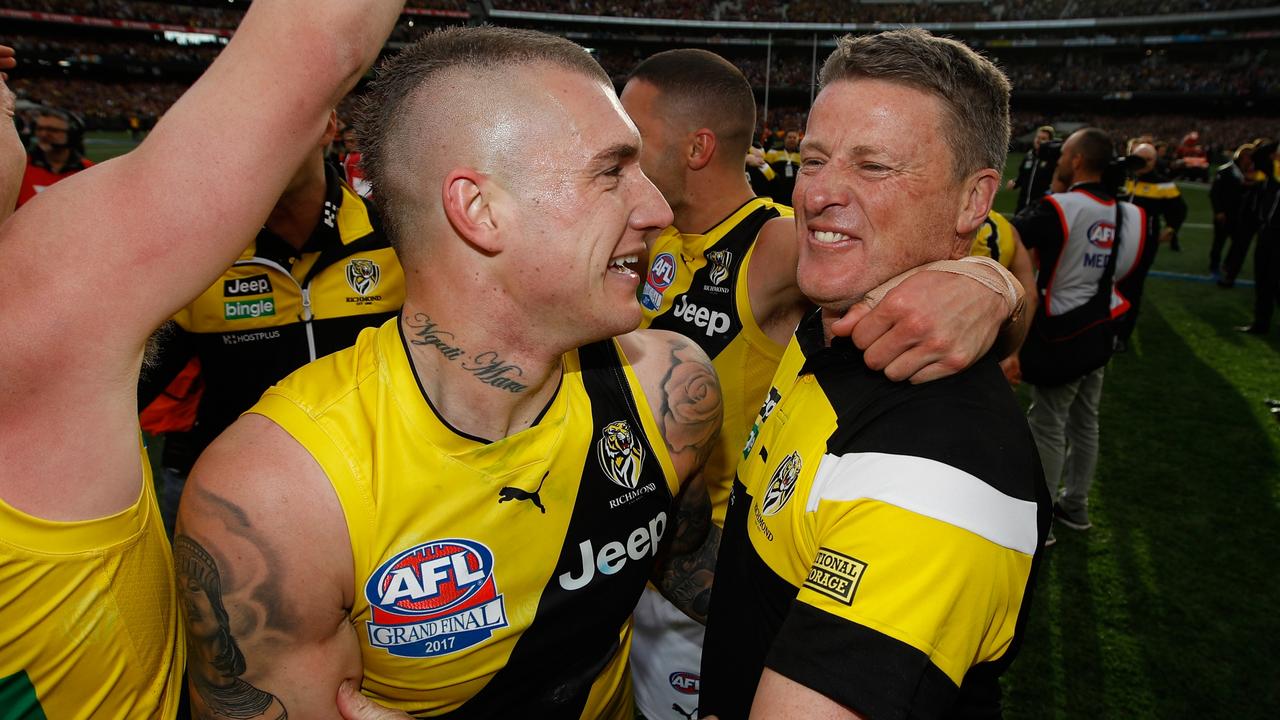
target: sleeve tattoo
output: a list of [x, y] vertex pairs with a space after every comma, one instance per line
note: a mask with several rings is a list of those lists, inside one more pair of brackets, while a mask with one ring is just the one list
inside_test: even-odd
[[655, 569], [655, 584], [671, 602], [692, 618], [705, 623], [721, 531], [711, 521], [711, 500], [700, 472], [716, 444], [723, 420], [723, 402], [716, 374], [704, 354], [686, 340], [675, 340], [670, 345], [671, 365], [663, 380], [661, 416], [662, 431], [672, 458], [691, 461], [691, 476], [677, 500], [675, 528], [671, 541]]
[[[192, 717], [204, 720], [219, 718], [284, 720], [288, 713], [279, 699], [241, 679], [247, 667], [246, 659], [233, 632], [231, 616], [224, 604], [224, 594], [251, 604], [269, 605], [278, 594], [270, 575], [251, 573], [256, 581], [252, 586], [238, 587], [223, 576], [228, 568], [225, 559], [221, 566], [213, 554], [190, 536], [178, 534], [174, 543], [174, 559], [179, 590], [183, 600], [190, 658], [188, 671], [192, 690]], [[196, 488], [207, 504], [218, 506], [215, 512], [225, 517], [228, 530], [237, 533], [251, 545], [257, 536], [235, 504]], [[269, 632], [273, 612], [269, 607], [250, 614], [262, 620], [250, 628], [238, 628], [243, 636]], [[259, 557], [266, 568], [269, 550], [261, 550]]]

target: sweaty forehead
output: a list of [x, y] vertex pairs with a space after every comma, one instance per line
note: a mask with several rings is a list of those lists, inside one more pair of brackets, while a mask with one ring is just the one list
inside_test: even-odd
[[825, 87], [816, 99], [810, 114], [803, 142], [805, 147], [820, 147], [828, 153], [843, 152], [851, 148], [864, 149], [879, 147], [897, 152], [908, 153], [946, 151], [944, 118], [941, 101], [931, 94], [902, 83], [860, 78], [836, 81]]

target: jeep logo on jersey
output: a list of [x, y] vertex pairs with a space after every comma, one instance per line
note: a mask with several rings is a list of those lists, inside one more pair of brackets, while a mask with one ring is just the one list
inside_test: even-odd
[[650, 310], [657, 310], [661, 304], [662, 295], [675, 279], [676, 271], [676, 264], [674, 256], [670, 253], [661, 253], [653, 260], [643, 289], [641, 293], [641, 305]]
[[698, 694], [700, 689], [700, 676], [691, 672], [680, 671], [672, 673], [669, 677], [669, 682], [672, 688], [683, 694], [692, 695]]
[[1115, 231], [1115, 227], [1114, 223], [1103, 221], [1099, 221], [1091, 225], [1087, 232], [1087, 237], [1089, 242], [1100, 249], [1109, 249], [1114, 245]]
[[707, 253], [706, 258], [713, 266], [708, 276], [714, 284], [718, 285], [728, 278], [729, 274], [729, 267], [732, 263], [733, 257], [731, 252], [727, 250], [720, 250]]
[[587, 586], [595, 577], [597, 572], [605, 576], [614, 575], [621, 571], [629, 560], [639, 561], [646, 557], [655, 557], [667, 523], [666, 512], [660, 512], [644, 526], [639, 527], [630, 532], [624, 541], [614, 541], [604, 544], [597, 554], [590, 539], [579, 542], [580, 566], [576, 575], [572, 572], [563, 572], [558, 578], [561, 587], [570, 592]]
[[772, 516], [781, 510], [793, 494], [801, 471], [802, 461], [798, 451], [794, 451], [786, 457], [774, 472], [766, 489], [761, 511], [764, 516]]
[[224, 296], [231, 297], [265, 294], [272, 292], [273, 288], [266, 273], [242, 278], [236, 278], [224, 281]]
[[357, 258], [351, 260], [346, 267], [346, 279], [350, 287], [361, 296], [366, 296], [376, 288], [380, 279], [380, 267], [372, 261], [364, 258]]
[[616, 484], [631, 491], [637, 487], [644, 458], [644, 451], [626, 421], [614, 421], [605, 426], [602, 431], [602, 436], [597, 445], [597, 455], [601, 466], [607, 477]]
[[689, 300], [687, 295], [681, 295], [672, 311], [673, 316], [683, 320], [699, 328], [704, 328], [706, 336], [710, 337], [727, 331], [730, 327], [730, 316], [725, 313], [701, 307]]
[[473, 646], [490, 638], [495, 630], [507, 626], [503, 596], [497, 593], [492, 552], [483, 544], [470, 540], [455, 538], [423, 543], [398, 553], [372, 573], [364, 587], [373, 618], [367, 622], [370, 645], [388, 650], [391, 655], [418, 658], [446, 655]]

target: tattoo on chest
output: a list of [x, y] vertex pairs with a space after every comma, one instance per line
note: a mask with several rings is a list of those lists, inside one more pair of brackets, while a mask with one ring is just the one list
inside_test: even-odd
[[521, 393], [529, 386], [516, 380], [525, 372], [517, 365], [507, 361], [496, 351], [490, 350], [473, 353], [457, 345], [454, 333], [444, 330], [425, 313], [416, 313], [411, 320], [406, 318], [404, 322], [412, 336], [409, 341], [413, 345], [436, 348], [444, 357], [472, 375], [486, 385], [513, 393]]

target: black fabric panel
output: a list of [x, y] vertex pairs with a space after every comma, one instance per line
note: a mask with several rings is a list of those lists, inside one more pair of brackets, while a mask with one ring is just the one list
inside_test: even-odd
[[766, 662], [771, 669], [844, 705], [869, 718], [884, 719], [950, 717], [959, 695], [959, 688], [918, 649], [875, 631], [837, 617], [796, 600], [781, 629]]
[[776, 574], [756, 553], [748, 537], [748, 510], [752, 501], [743, 484], [735, 479], [718, 558], [702, 658], [699, 712], [701, 716], [715, 715], [724, 720], [747, 718], [770, 646], [799, 589]]
[[[557, 564], [541, 594], [535, 618], [517, 642], [508, 661], [477, 694], [453, 712], [439, 717], [454, 718], [579, 718], [584, 708], [594, 680], [619, 650], [618, 637], [640, 596], [654, 565], [652, 555], [629, 560], [611, 576], [597, 570], [589, 583], [576, 589], [566, 589], [559, 580], [562, 574], [581, 577], [584, 566], [581, 543], [589, 541], [594, 560], [606, 542], [625, 541], [634, 529], [647, 526], [661, 513], [668, 513], [664, 534], [674, 532], [670, 493], [663, 471], [636, 415], [636, 406], [612, 340], [579, 349], [584, 384], [592, 402], [593, 442], [584, 461], [578, 493]], [[656, 489], [618, 505], [616, 501], [627, 492], [606, 476], [594, 454], [604, 426], [615, 420], [627, 420], [645, 453], [637, 487], [655, 483]]]

